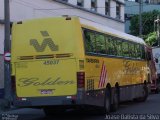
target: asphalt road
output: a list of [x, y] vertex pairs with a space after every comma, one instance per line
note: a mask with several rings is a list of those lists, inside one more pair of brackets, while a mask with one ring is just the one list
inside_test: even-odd
[[[98, 110], [92, 111], [91, 113], [87, 112], [77, 111], [69, 111], [65, 113], [62, 113], [58, 115], [50, 116], [45, 116], [45, 115], [42, 109], [23, 109], [13, 110], [8, 112], [2, 113], [2, 120], [114, 120], [120, 120], [118, 119], [127, 120], [131, 119], [134, 120], [139, 119], [143, 120], [147, 119], [148, 120], [160, 120], [160, 94], [151, 94], [148, 98], [146, 102], [128, 102], [121, 104], [117, 112], [113, 112], [108, 115], [100, 114], [99, 112], [97, 115]], [[13, 118], [11, 119], [4, 119], [6, 118]]]

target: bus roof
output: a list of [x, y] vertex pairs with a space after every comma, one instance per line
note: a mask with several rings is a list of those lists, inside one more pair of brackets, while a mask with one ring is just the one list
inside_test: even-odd
[[80, 19], [81, 24], [95, 29], [101, 32], [107, 33], [113, 35], [117, 37], [122, 38], [126, 40], [138, 43], [145, 45], [146, 45], [146, 44], [143, 39], [140, 38], [135, 36], [131, 35], [125, 33], [111, 28], [95, 22], [91, 21], [81, 18]]
[[[61, 18], [68, 17], [70, 18], [70, 17], [74, 19], [75, 18], [79, 18], [81, 24], [89, 28], [92, 28], [100, 32], [102, 32], [107, 33], [116, 37], [117, 37], [130, 41], [145, 45], [146, 45], [146, 44], [143, 39], [140, 38], [135, 36], [131, 35], [128, 34], [114, 29], [106, 26], [102, 24], [98, 23], [95, 22], [87, 19], [82, 18], [78, 16], [65, 16]], [[31, 21], [45, 19], [43, 18], [36, 18], [38, 19], [27, 20], [27, 21]], [[47, 18], [50, 19], [55, 18], [53, 17], [51, 18]], [[60, 18], [61, 17], [54, 17], [56, 18]], [[26, 21], [22, 21], [25, 22], [26, 22]]]

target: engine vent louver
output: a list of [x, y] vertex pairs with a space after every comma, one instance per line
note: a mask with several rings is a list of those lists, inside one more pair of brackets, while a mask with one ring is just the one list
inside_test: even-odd
[[65, 54], [56, 54], [42, 55], [28, 56], [20, 56], [16, 58], [19, 60], [28, 60], [39, 59], [43, 59], [56, 58], [64, 58], [73, 56], [73, 54], [71, 53], [67, 53]]

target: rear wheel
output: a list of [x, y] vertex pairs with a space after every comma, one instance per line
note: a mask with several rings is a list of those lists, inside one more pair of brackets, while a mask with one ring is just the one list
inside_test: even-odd
[[144, 84], [143, 89], [143, 94], [142, 101], [146, 101], [147, 97], [148, 99], [149, 92], [148, 94], [148, 89], [147, 84]]
[[138, 98], [137, 98], [134, 100], [138, 102], [142, 102], [146, 101], [147, 98], [149, 94], [147, 84], [144, 84], [142, 93], [142, 97]]
[[111, 104], [111, 93], [109, 89], [110, 88], [106, 88], [105, 93], [104, 106], [105, 114], [109, 113], [110, 112]]
[[113, 98], [113, 104], [111, 106], [111, 111], [116, 111], [118, 109], [119, 105], [119, 93], [117, 87], [114, 91]]

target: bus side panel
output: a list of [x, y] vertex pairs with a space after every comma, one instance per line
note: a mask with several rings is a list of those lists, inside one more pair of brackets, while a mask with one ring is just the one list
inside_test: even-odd
[[105, 89], [107, 84], [110, 84], [113, 92], [116, 83], [118, 83], [120, 88], [120, 100], [123, 101], [132, 100], [135, 98], [141, 97], [143, 92], [143, 85], [144, 81], [148, 79], [147, 72], [147, 62], [145, 61], [139, 60], [119, 59], [112, 57], [105, 57], [101, 56], [97, 57], [91, 56], [86, 55], [86, 70], [85, 68], [86, 74], [86, 81], [85, 85], [86, 95], [87, 100], [86, 101], [87, 104], [102, 106], [104, 105], [104, 103]]

